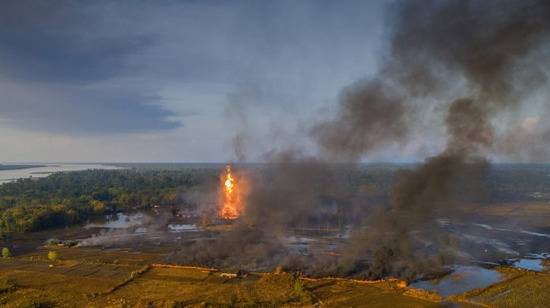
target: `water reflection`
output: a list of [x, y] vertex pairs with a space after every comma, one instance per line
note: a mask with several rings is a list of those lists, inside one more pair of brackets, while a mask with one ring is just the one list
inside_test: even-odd
[[170, 224], [166, 227], [168, 227], [169, 232], [176, 233], [184, 232], [188, 232], [199, 231], [196, 225], [194, 224]]
[[144, 214], [142, 213], [126, 214], [122, 213], [118, 213], [115, 215], [107, 215], [107, 221], [103, 223], [91, 223], [85, 226], [86, 229], [93, 228], [118, 229], [124, 229], [141, 226], [143, 223]]
[[474, 289], [486, 287], [497, 282], [501, 279], [501, 274], [496, 271], [476, 266], [456, 266], [452, 274], [446, 276], [440, 279], [427, 281], [419, 281], [411, 284], [411, 287], [438, 292], [440, 295], [445, 296], [460, 294]]
[[167, 231], [171, 233], [192, 232], [199, 231], [197, 225], [193, 224], [174, 224], [174, 223], [166, 225], [162, 223], [163, 219], [157, 219], [142, 212], [127, 214], [121, 212], [113, 215], [106, 215], [106, 222], [96, 223], [89, 223], [84, 228], [88, 229], [92, 228], [101, 229], [117, 230], [130, 229], [134, 229], [134, 233], [142, 233], [163, 231]]
[[513, 263], [513, 266], [517, 268], [525, 269], [535, 271], [542, 271], [544, 268], [543, 260], [539, 259], [519, 259]]

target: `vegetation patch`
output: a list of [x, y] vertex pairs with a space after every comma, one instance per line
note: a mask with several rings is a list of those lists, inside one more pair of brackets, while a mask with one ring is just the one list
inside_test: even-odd
[[9, 249], [6, 247], [5, 247], [1, 249], [1, 252], [2, 258], [7, 259], [11, 257], [11, 253]]
[[497, 307], [546, 307], [550, 302], [550, 294], [548, 291], [550, 288], [550, 273], [541, 273], [510, 268], [501, 267], [497, 269], [504, 273], [508, 279], [480, 290], [477, 290], [464, 294], [463, 297], [469, 300], [486, 304]]
[[37, 231], [55, 227], [74, 225], [94, 217], [98, 217], [110, 212], [121, 211], [130, 211], [140, 209], [148, 209], [156, 205], [172, 205], [180, 202], [180, 192], [196, 185], [206, 178], [214, 176], [217, 171], [179, 170], [88, 170], [76, 172], [56, 173], [40, 179], [21, 179], [15, 182], [0, 185], [0, 234]]
[[16, 285], [14, 281], [6, 277], [0, 277], [0, 293], [4, 293], [13, 291], [16, 289]]

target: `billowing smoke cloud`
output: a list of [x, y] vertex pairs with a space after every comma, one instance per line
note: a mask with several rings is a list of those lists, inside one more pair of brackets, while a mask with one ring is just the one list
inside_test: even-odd
[[[489, 166], [485, 157], [497, 144], [492, 120], [502, 112], [518, 109], [531, 92], [545, 83], [544, 75], [538, 64], [545, 60], [538, 51], [550, 37], [550, 3], [546, 1], [409, 1], [399, 2], [393, 9], [389, 49], [377, 75], [373, 79], [359, 81], [343, 91], [335, 116], [315, 124], [310, 132], [320, 149], [320, 156], [316, 158], [307, 157], [294, 150], [286, 151], [274, 156], [273, 165], [262, 181], [254, 181], [246, 215], [242, 222], [247, 234], [256, 234], [253, 243], [264, 245], [275, 237], [276, 232], [310, 222], [321, 210], [324, 200], [352, 207], [356, 200], [347, 199], [353, 190], [349, 182], [336, 176], [329, 162], [358, 162], [372, 151], [393, 143], [406, 143], [417, 121], [421, 121], [425, 105], [434, 101], [445, 110], [443, 114], [447, 135], [447, 144], [441, 153], [428, 159], [418, 167], [399, 172], [385, 206], [362, 211], [364, 224], [357, 225], [340, 258], [330, 259], [319, 257], [312, 262], [291, 261], [310, 269], [319, 269], [323, 273], [377, 277], [392, 275], [412, 278], [435, 266], [449, 264], [464, 255], [456, 251], [458, 239], [443, 230], [437, 220], [452, 215], [458, 192], [463, 185], [477, 181]], [[216, 251], [225, 251], [226, 237], [219, 245], [213, 244], [207, 248]], [[242, 238], [242, 228], [238, 227], [234, 235]], [[255, 256], [239, 254], [240, 261]], [[359, 202], [359, 206], [368, 206], [368, 202]]]
[[550, 115], [550, 106], [547, 106], [547, 110], [540, 115], [528, 117], [524, 118], [508, 127], [505, 132], [497, 139], [494, 150], [498, 153], [503, 153], [503, 157], [522, 162], [538, 162], [543, 163], [547, 162], [550, 155], [550, 147], [547, 145], [550, 144], [550, 125], [546, 120]]
[[[391, 57], [383, 71], [384, 76], [407, 90], [407, 99], [413, 100], [434, 98], [438, 99], [451, 88], [445, 75], [458, 75], [465, 82], [459, 97], [449, 101], [445, 121], [448, 137], [447, 145], [442, 153], [429, 159], [415, 170], [403, 172], [399, 175], [391, 193], [388, 209], [371, 219], [367, 235], [358, 235], [360, 239], [367, 253], [388, 255], [387, 262], [375, 265], [377, 274], [415, 275], [414, 271], [426, 266], [434, 266], [428, 261], [450, 262], [453, 258], [451, 240], [445, 236], [436, 219], [450, 213], [451, 200], [455, 189], [463, 182], [478, 178], [487, 165], [481, 155], [494, 144], [494, 132], [490, 121], [493, 116], [506, 109], [517, 107], [528, 93], [541, 84], [539, 80], [520, 81], [515, 78], [515, 72], [522, 71], [529, 75], [539, 75], [537, 66], [526, 65], [521, 60], [529, 55], [550, 35], [550, 5], [545, 1], [507, 2], [441, 1], [429, 3], [412, 1], [402, 4], [396, 16], [395, 32], [391, 45]], [[365, 100], [363, 104], [364, 111], [379, 103]], [[389, 121], [400, 123], [401, 117], [387, 117]], [[390, 129], [386, 138], [396, 138]], [[413, 112], [413, 104], [409, 104], [408, 112]], [[384, 113], [370, 117], [385, 117]], [[394, 264], [402, 264], [399, 269]]]
[[[492, 141], [490, 120], [493, 115], [507, 108], [517, 107], [533, 90], [542, 85], [545, 80], [540, 64], [544, 62], [544, 53], [537, 53], [549, 35], [550, 21], [550, 5], [543, 1], [431, 1], [418, 2], [400, 2], [395, 11], [392, 39], [389, 44], [389, 54], [375, 79], [361, 82], [343, 92], [337, 117], [316, 126], [314, 135], [323, 149], [330, 154], [342, 154], [342, 159], [356, 158], [392, 141], [406, 141], [406, 132], [415, 126], [412, 120], [407, 121], [407, 116], [418, 116], [418, 112], [423, 111], [421, 104], [431, 99], [444, 100], [438, 104], [449, 107], [449, 120], [457, 123], [447, 123], [450, 146], [490, 145]], [[456, 86], [457, 80], [464, 85], [460, 91], [452, 91]], [[461, 133], [462, 127], [471, 127], [471, 132]], [[532, 57], [540, 58], [528, 61], [523, 60]], [[455, 105], [449, 103], [459, 98]], [[448, 95], [460, 95], [454, 99]]]
[[332, 160], [356, 161], [360, 159], [363, 154], [381, 145], [405, 139], [407, 131], [406, 109], [403, 96], [394, 88], [379, 80], [372, 80], [360, 81], [344, 90], [341, 95], [340, 106], [337, 117], [318, 124], [312, 130], [312, 135], [318, 142], [322, 150], [322, 154]]

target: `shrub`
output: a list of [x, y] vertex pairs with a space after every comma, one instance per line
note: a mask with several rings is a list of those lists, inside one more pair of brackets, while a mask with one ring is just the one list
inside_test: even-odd
[[46, 243], [47, 246], [54, 246], [59, 244], [63, 242], [62, 241], [56, 238], [51, 238], [47, 240]]
[[106, 206], [105, 202], [100, 201], [96, 200], [92, 200], [89, 202], [90, 206], [95, 213], [104, 213], [106, 210]]
[[211, 217], [214, 217], [210, 215], [214, 214], [210, 212], [206, 213], [204, 213], [201, 215], [199, 224], [201, 228], [206, 228], [212, 224], [213, 223]]
[[55, 238], [51, 238], [46, 241], [46, 246], [53, 246], [68, 247], [72, 247], [77, 245], [78, 243], [78, 241], [72, 240], [60, 240]]
[[306, 290], [302, 282], [299, 277], [295, 277], [294, 279], [293, 288], [293, 292], [296, 300], [297, 300], [303, 303], [311, 302], [312, 299], [310, 295]]
[[54, 303], [51, 302], [44, 298], [38, 297], [36, 298], [24, 298], [19, 302], [17, 303], [16, 307], [27, 308], [37, 308], [50, 307], [54, 307]]
[[303, 285], [299, 278], [295, 279], [293, 288], [295, 293], [301, 295], [304, 291]]
[[0, 293], [8, 292], [13, 291], [16, 287], [15, 283], [11, 280], [5, 277], [1, 277], [0, 280]]
[[2, 257], [6, 259], [6, 258], [10, 258], [11, 257], [11, 253], [9, 249], [7, 247], [3, 247], [1, 253], [2, 253]]
[[279, 265], [275, 268], [274, 273], [276, 274], [280, 274], [284, 273], [284, 268], [280, 265]]
[[47, 256], [50, 261], [56, 261], [58, 258], [58, 253], [55, 251], [49, 251]]
[[177, 301], [169, 301], [165, 303], [165, 307], [168, 308], [182, 308], [186, 306], [182, 303]]

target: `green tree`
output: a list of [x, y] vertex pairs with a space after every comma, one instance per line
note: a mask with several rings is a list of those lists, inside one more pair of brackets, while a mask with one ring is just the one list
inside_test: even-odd
[[2, 257], [6, 259], [6, 258], [10, 258], [11, 257], [11, 253], [9, 249], [7, 247], [3, 247], [1, 253], [2, 253]]
[[138, 208], [148, 208], [155, 204], [168, 205], [176, 204], [184, 191], [206, 180], [217, 176], [218, 170], [212, 169], [198, 171], [180, 170], [135, 170], [127, 169], [125, 170], [92, 170], [77, 172], [60, 173], [39, 179], [24, 179], [0, 185], [0, 237], [6, 233], [17, 233], [41, 230], [77, 224], [101, 215], [108, 211], [126, 211]]
[[58, 258], [58, 253], [55, 251], [49, 251], [47, 256], [50, 261], [56, 261]]

